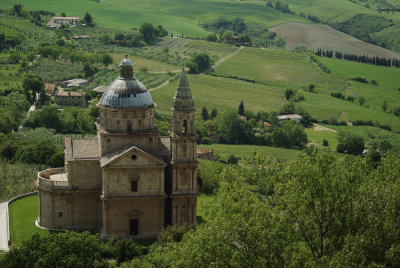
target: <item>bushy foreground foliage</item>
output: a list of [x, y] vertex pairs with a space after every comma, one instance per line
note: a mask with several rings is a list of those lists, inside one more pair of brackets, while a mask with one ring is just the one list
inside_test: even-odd
[[208, 222], [187, 233], [181, 243], [171, 242], [157, 245], [146, 257], [131, 261], [125, 267], [137, 267], [146, 265], [150, 267], [290, 267], [345, 267], [368, 266], [393, 267], [399, 264], [399, 212], [397, 208], [400, 204], [400, 164], [398, 156], [391, 154], [386, 155], [375, 170], [361, 158], [350, 157], [340, 160], [334, 154], [327, 151], [314, 151], [309, 155], [305, 155], [293, 163], [282, 165], [271, 161], [261, 154], [257, 154], [249, 163], [227, 169], [222, 174], [222, 181], [215, 199], [209, 206], [208, 215]]
[[52, 234], [47, 238], [33, 237], [22, 246], [0, 256], [0, 267], [54, 267], [58, 266], [79, 267], [107, 267], [113, 264], [110, 259], [116, 260], [123, 267], [316, 267], [397, 267], [400, 262], [399, 222], [400, 212], [400, 157], [392, 153], [388, 153], [374, 166], [359, 157], [349, 156], [341, 158], [328, 150], [315, 150], [293, 162], [282, 164], [273, 161], [261, 153], [255, 154], [253, 158], [238, 165], [226, 167], [220, 174], [219, 189], [211, 202], [206, 205], [206, 222], [194, 228], [188, 226], [167, 228], [160, 237], [158, 242], [146, 250], [131, 240], [118, 240], [113, 238], [107, 242], [101, 242], [98, 238], [87, 233], [79, 234], [69, 232], [61, 234]]

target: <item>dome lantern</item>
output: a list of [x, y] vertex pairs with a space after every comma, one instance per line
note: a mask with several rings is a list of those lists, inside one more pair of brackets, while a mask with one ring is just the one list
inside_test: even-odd
[[128, 55], [126, 53], [125, 57], [127, 57], [121, 61], [120, 66], [120, 77], [124, 79], [133, 79], [133, 66], [132, 62], [128, 59]]

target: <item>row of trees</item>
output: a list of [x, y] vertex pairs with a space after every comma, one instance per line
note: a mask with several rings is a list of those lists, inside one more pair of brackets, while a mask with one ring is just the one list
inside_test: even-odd
[[339, 51], [325, 50], [318, 48], [316, 55], [324, 57], [341, 59], [358, 62], [365, 63], [382, 66], [395, 67], [400, 68], [400, 60], [395, 58], [390, 59], [376, 56], [373, 57], [365, 55], [349, 54], [343, 53]]
[[150, 23], [145, 22], [141, 24], [138, 33], [134, 34], [128, 33], [129, 34], [120, 33], [116, 33], [113, 38], [106, 34], [100, 37], [100, 41], [105, 44], [113, 44], [122, 46], [133, 47], [141, 47], [145, 46], [145, 43], [150, 43], [154, 42], [158, 38], [167, 36], [168, 32], [162, 25], [154, 26]]

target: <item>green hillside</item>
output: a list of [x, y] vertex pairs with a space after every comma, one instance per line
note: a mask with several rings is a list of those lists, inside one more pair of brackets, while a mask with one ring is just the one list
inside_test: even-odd
[[[315, 118], [319, 120], [331, 120], [331, 118], [348, 121], [363, 120], [370, 120], [391, 126], [393, 130], [400, 131], [400, 123], [398, 117], [390, 113], [400, 102], [400, 94], [398, 90], [400, 83], [400, 70], [398, 69], [324, 58], [318, 59], [331, 70], [329, 74], [323, 71], [310, 59], [308, 54], [292, 52], [281, 50], [266, 50], [246, 48], [220, 65], [216, 68], [216, 74], [254, 80], [255, 83], [247, 82], [234, 79], [204, 75], [188, 75], [196, 107], [206, 106], [209, 110], [215, 108], [220, 111], [229, 108], [237, 109], [238, 104], [243, 101], [246, 109], [250, 109], [254, 112], [262, 111], [277, 111], [287, 102], [284, 96], [285, 89], [290, 88], [302, 93], [305, 100], [295, 103], [307, 111]], [[171, 96], [175, 93], [177, 80], [164, 87], [153, 91], [152, 95], [160, 111], [168, 113], [172, 101]], [[334, 92], [340, 92], [346, 96], [352, 96], [356, 98], [353, 102], [330, 96]], [[360, 83], [350, 79], [357, 77], [366, 77], [369, 83]], [[313, 83], [316, 87], [315, 93], [303, 90], [304, 88]], [[383, 112], [381, 106], [385, 99], [388, 104], [388, 112]], [[362, 95], [366, 100], [364, 104], [360, 105], [357, 100]], [[372, 85], [370, 80], [376, 80], [379, 85]]]
[[199, 26], [199, 22], [208, 22], [220, 16], [234, 17], [239, 16], [247, 22], [254, 22], [268, 27], [290, 21], [306, 21], [305, 19], [288, 14], [284, 14], [276, 10], [266, 7], [264, 3], [199, 0], [172, 0], [168, 1], [156, 0], [128, 0], [122, 1], [102, 0], [98, 3], [93, 1], [72, 0], [68, 1], [56, 0], [5, 0], [0, 2], [0, 8], [8, 8], [17, 3], [23, 4], [28, 10], [43, 10], [54, 11], [59, 15], [62, 11], [68, 16], [74, 16], [83, 17], [87, 10], [93, 17], [95, 22], [102, 26], [113, 28], [128, 30], [135, 27], [139, 27], [142, 22], [150, 22], [154, 25], [162, 24], [176, 35], [184, 34], [185, 36], [204, 37], [209, 33]]

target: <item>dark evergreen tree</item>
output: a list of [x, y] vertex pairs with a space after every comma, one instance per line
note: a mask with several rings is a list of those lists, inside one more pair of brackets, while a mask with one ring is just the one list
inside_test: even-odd
[[206, 107], [204, 106], [203, 106], [201, 114], [203, 120], [206, 121], [210, 119], [208, 111]]
[[244, 114], [244, 106], [243, 101], [241, 101], [239, 107], [238, 106], [238, 111], [239, 115], [243, 116]]
[[93, 20], [91, 15], [87, 12], [86, 13], [84, 17], [84, 20], [87, 25], [93, 25]]

